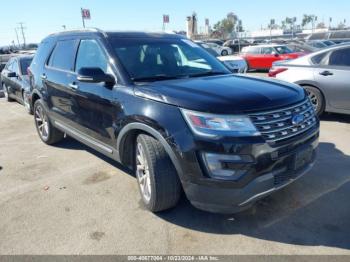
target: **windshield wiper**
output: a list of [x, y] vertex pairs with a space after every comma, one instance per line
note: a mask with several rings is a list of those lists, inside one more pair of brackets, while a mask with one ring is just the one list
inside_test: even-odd
[[131, 78], [132, 81], [137, 82], [148, 82], [157, 81], [168, 80], [181, 78], [180, 76], [176, 76], [160, 75], [155, 75], [153, 76], [141, 77], [137, 77]]
[[188, 75], [188, 77], [196, 77], [209, 76], [220, 75], [229, 74], [229, 73], [222, 71], [206, 71], [204, 72], [193, 74]]

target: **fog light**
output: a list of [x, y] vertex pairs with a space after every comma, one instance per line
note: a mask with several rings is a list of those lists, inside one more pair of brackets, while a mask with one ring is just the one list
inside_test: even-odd
[[242, 158], [242, 156], [236, 155], [228, 155], [209, 153], [203, 153], [202, 155], [209, 174], [212, 177], [218, 179], [222, 179], [226, 180], [231, 179], [236, 179], [246, 172], [246, 170], [235, 169], [231, 169], [227, 168], [227, 163], [233, 163], [242, 164], [247, 163], [247, 160]]

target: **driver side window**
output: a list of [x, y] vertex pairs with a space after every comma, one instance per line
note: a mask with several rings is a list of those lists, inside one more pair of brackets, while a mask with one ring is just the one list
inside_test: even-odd
[[89, 39], [87, 40], [81, 40], [78, 51], [76, 61], [75, 71], [78, 72], [81, 68], [86, 67], [97, 67], [101, 69], [106, 73], [107, 73], [108, 64], [106, 56], [100, 46], [96, 40]]

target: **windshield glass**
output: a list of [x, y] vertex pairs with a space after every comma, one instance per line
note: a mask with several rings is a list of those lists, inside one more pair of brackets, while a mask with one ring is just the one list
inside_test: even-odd
[[27, 58], [29, 59], [21, 59], [20, 63], [21, 65], [21, 69], [22, 75], [27, 75], [27, 69], [30, 65], [32, 61], [32, 58]]
[[275, 48], [279, 54], [289, 54], [294, 52], [286, 46], [279, 46], [275, 47]]
[[214, 74], [228, 74], [231, 72], [222, 64], [198, 45], [187, 39], [170, 39], [148, 38], [118, 38], [116, 37], [111, 39], [111, 43], [116, 55], [133, 81], [154, 81], [174, 78], [191, 77]]

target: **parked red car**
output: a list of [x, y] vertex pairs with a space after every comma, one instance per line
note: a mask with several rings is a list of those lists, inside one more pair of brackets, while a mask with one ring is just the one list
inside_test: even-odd
[[249, 46], [242, 49], [241, 55], [247, 62], [249, 69], [262, 69], [267, 70], [272, 67], [273, 62], [281, 60], [286, 60], [295, 59], [306, 54], [307, 53], [294, 52], [284, 45], [273, 45], [269, 45]]

